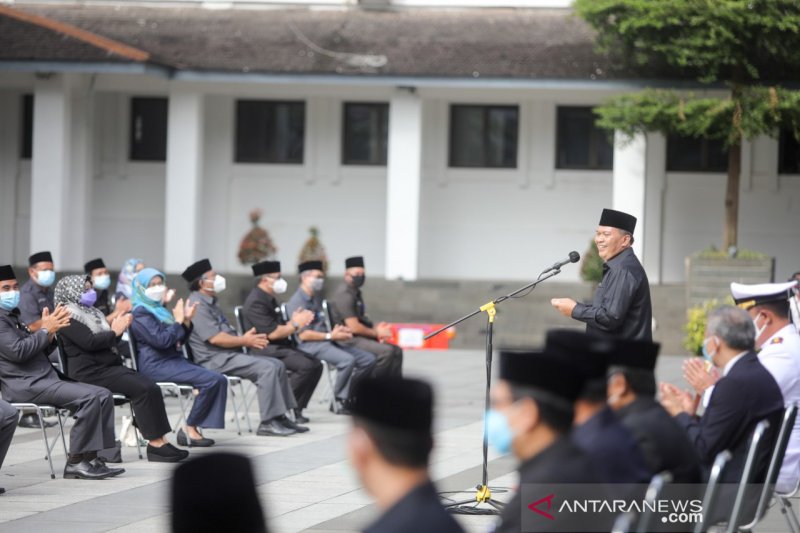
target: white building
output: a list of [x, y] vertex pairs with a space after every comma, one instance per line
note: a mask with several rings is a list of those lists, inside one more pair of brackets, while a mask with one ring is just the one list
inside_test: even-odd
[[[602, 208], [611, 206], [639, 215], [636, 246], [653, 283], [682, 282], [685, 256], [722, 240], [725, 159], [708, 143], [669, 140], [655, 134], [615, 148], [592, 125], [590, 107], [613, 95], [646, 87], [646, 81], [615, 75], [593, 51], [592, 31], [569, 11], [565, 0], [524, 0], [501, 2], [426, 0], [363, 0], [361, 4], [394, 4], [390, 10], [374, 10], [353, 1], [284, 2], [279, 6], [245, 0], [233, 3], [215, 1], [57, 4], [24, 3], [0, 4], [0, 263], [24, 264], [30, 252], [51, 249], [59, 269], [79, 269], [85, 260], [100, 255], [115, 269], [131, 255], [176, 273], [198, 258], [209, 256], [219, 271], [245, 272], [236, 257], [240, 239], [249, 228], [248, 211], [259, 206], [284, 263], [292, 266], [311, 226], [319, 227], [336, 274], [348, 255], [365, 254], [371, 273], [392, 278], [527, 279], [572, 250], [585, 252]], [[791, 138], [756, 140], [743, 146], [739, 246], [776, 256], [778, 280], [800, 269], [800, 152]], [[577, 280], [578, 268], [565, 270], [562, 280]]]

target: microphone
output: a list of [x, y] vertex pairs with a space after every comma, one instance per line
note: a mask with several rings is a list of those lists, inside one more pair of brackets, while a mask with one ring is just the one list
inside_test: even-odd
[[575, 251], [571, 251], [568, 258], [555, 263], [554, 265], [549, 268], [544, 270], [542, 274], [555, 270], [560, 270], [561, 267], [569, 263], [577, 263], [580, 259], [580, 254]]

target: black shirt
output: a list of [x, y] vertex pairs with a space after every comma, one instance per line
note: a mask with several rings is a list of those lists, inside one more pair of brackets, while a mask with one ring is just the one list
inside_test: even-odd
[[[285, 324], [281, 314], [280, 307], [275, 297], [268, 293], [258, 287], [254, 287], [249, 294], [243, 306], [243, 328], [246, 331], [255, 326], [257, 333], [270, 335], [277, 327]], [[283, 345], [292, 345], [290, 338], [287, 338], [274, 341], [270, 339], [270, 344]]]
[[572, 311], [572, 318], [587, 324], [586, 332], [603, 336], [652, 341], [652, 313], [649, 283], [644, 269], [631, 248], [627, 248], [603, 265], [603, 278], [598, 287], [591, 305], [578, 303]]
[[361, 290], [346, 283], [342, 282], [337, 288], [330, 303], [332, 303], [331, 311], [334, 324], [344, 324], [345, 319], [355, 317], [362, 324], [366, 327], [371, 328], [374, 326], [373, 322], [366, 317], [365, 310], [365, 305], [363, 301]]
[[388, 510], [373, 524], [363, 531], [365, 533], [463, 533], [463, 529], [458, 524], [444, 509], [432, 483], [428, 481], [409, 492], [404, 497]]

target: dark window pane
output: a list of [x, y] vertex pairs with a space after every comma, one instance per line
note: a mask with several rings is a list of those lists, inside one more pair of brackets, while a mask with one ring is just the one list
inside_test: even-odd
[[698, 172], [727, 172], [728, 160], [728, 151], [724, 146], [724, 141], [700, 138], [683, 137], [672, 135], [667, 138], [667, 171]]
[[248, 100], [238, 100], [236, 107], [235, 161], [241, 163], [278, 163], [303, 164], [304, 149], [305, 102], [287, 102]]
[[795, 137], [793, 132], [789, 129], [785, 129], [781, 131], [779, 139], [779, 168], [778, 172], [781, 174], [800, 174], [800, 144]]
[[595, 117], [591, 107], [557, 107], [557, 121], [556, 168], [567, 169], [611, 170], [613, 166], [613, 147], [610, 133], [597, 127], [595, 123]]
[[130, 161], [166, 161], [167, 141], [167, 124], [168, 102], [167, 98], [136, 97], [131, 100]]
[[20, 155], [22, 159], [32, 159], [33, 131], [33, 94], [25, 94], [22, 98], [22, 110], [21, 141], [21, 151]]
[[453, 105], [451, 109], [450, 136], [450, 167], [516, 168], [517, 164], [518, 121], [519, 111], [518, 106], [499, 106]]
[[343, 164], [354, 165], [386, 165], [388, 146], [388, 124], [389, 108], [388, 104], [360, 103], [345, 103], [344, 108], [343, 149]]

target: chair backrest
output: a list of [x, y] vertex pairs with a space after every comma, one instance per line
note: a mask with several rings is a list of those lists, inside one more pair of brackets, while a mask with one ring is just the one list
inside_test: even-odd
[[715, 503], [720, 479], [732, 457], [731, 451], [727, 450], [718, 453], [714, 460], [707, 484], [702, 506], [702, 520], [698, 521], [695, 526], [694, 533], [702, 533], [705, 529], [705, 523], [709, 515], [711, 509]]
[[796, 420], [798, 410], [798, 406], [795, 402], [785, 409], [778, 435], [770, 461], [766, 478], [763, 485], [753, 520], [748, 524], [740, 528], [747, 530], [752, 529], [764, 516], [774, 491], [786, 451]]
[[333, 324], [329, 304], [327, 300], [322, 300], [322, 306], [325, 319], [325, 323], [329, 332], [333, 331]]
[[654, 529], [651, 524], [654, 514], [653, 510], [656, 503], [660, 498], [665, 486], [673, 481], [672, 474], [666, 471], [653, 476], [645, 494], [645, 502], [649, 505], [645, 505], [645, 509], [638, 522], [636, 530], [639, 533], [648, 533]]
[[244, 323], [243, 310], [243, 306], [239, 305], [234, 307], [235, 322], [238, 335], [242, 336], [245, 330]]
[[745, 501], [747, 488], [753, 477], [761, 451], [771, 444], [765, 439], [765, 434], [770, 426], [769, 420], [762, 420], [756, 426], [751, 437], [746, 460], [738, 486], [733, 507], [726, 530], [730, 533], [738, 530], [739, 523]]
[[[287, 303], [281, 303], [278, 308], [280, 312], [281, 317], [286, 325], [290, 320], [288, 310]], [[296, 345], [300, 342], [299, 338], [296, 333], [295, 333], [290, 336], [291, 341]]]
[[130, 351], [131, 357], [131, 361], [133, 366], [133, 370], [138, 371], [138, 350], [136, 342], [133, 334], [129, 332], [128, 339], [128, 343]]
[[55, 340], [56, 338], [56, 353], [58, 364], [59, 370], [63, 375], [68, 375], [67, 360], [66, 352], [64, 348], [63, 341], [62, 337], [56, 333]]
[[612, 526], [611, 533], [628, 533], [632, 531], [633, 524], [635, 520], [635, 514], [632, 512], [627, 512], [617, 516]]

